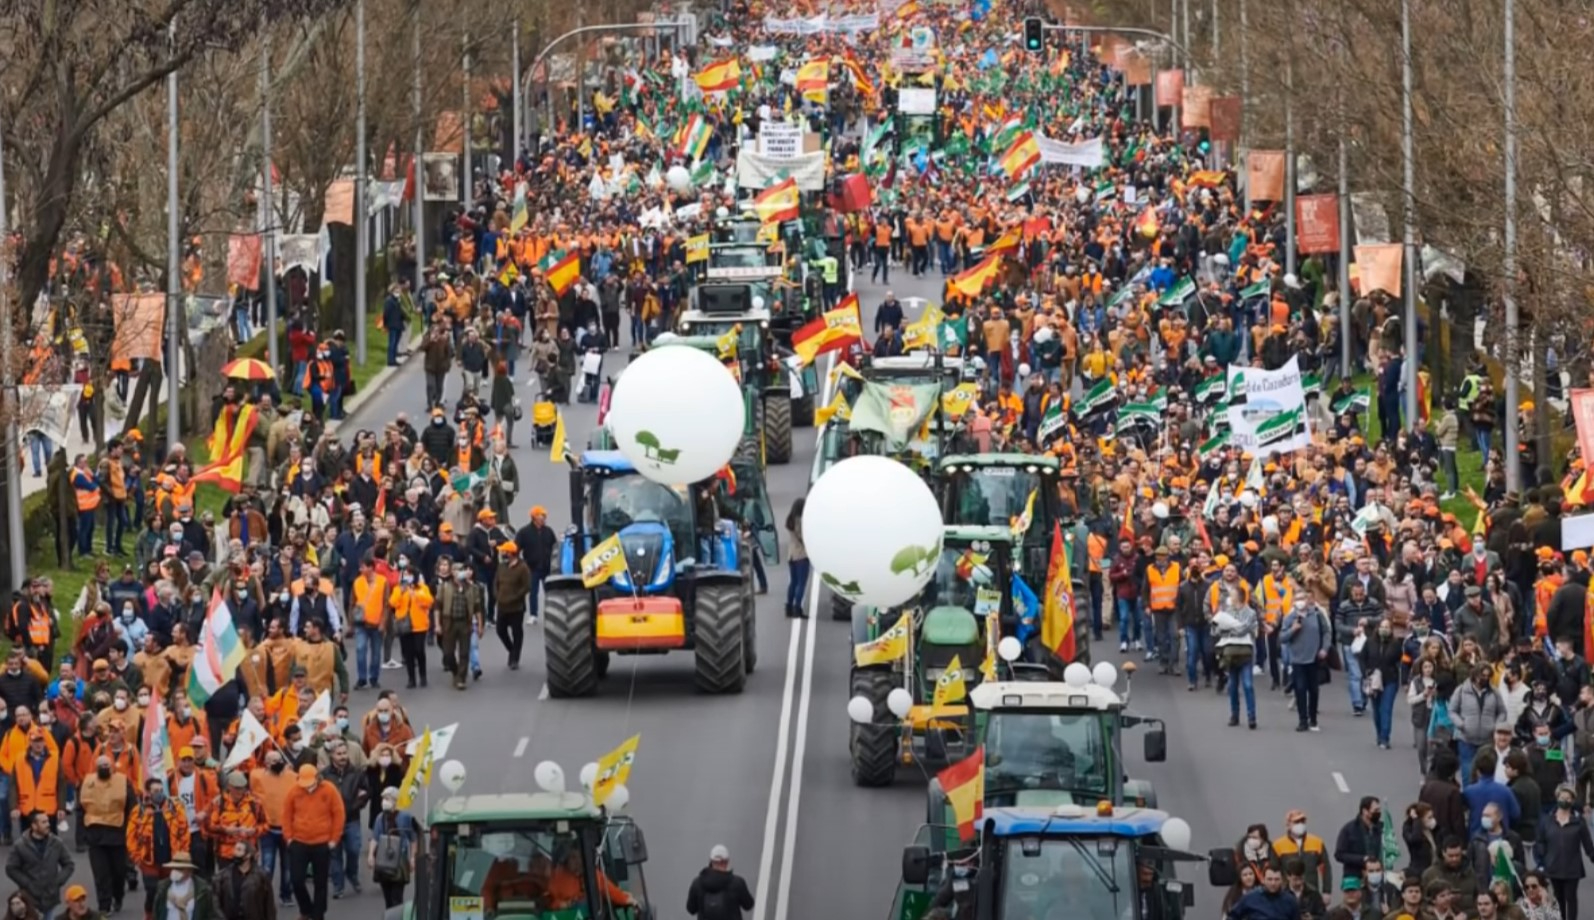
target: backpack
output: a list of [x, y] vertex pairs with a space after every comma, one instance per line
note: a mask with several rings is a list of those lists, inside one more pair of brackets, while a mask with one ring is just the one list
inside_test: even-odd
[[728, 917], [733, 917], [737, 915], [730, 912], [732, 905], [728, 890], [723, 889], [711, 892], [705, 891], [702, 896], [698, 916], [704, 920], [723, 920]]
[[374, 865], [373, 876], [377, 881], [407, 881], [408, 868], [407, 847], [404, 835], [407, 821], [414, 822], [408, 814], [399, 814], [389, 828], [387, 815], [378, 818], [383, 824], [384, 832], [375, 836], [373, 860]]

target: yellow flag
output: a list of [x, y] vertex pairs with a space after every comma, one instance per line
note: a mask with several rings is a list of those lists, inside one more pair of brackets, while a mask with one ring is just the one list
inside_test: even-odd
[[779, 225], [772, 223], [762, 223], [755, 237], [755, 242], [765, 245], [767, 247], [775, 245], [779, 240]]
[[905, 612], [892, 627], [873, 640], [856, 645], [854, 650], [855, 664], [861, 666], [892, 663], [906, 656], [908, 641], [908, 633], [911, 626], [911, 613]]
[[833, 367], [829, 373], [828, 378], [829, 382], [833, 384], [842, 376], [861, 381], [864, 380], [863, 376], [846, 361], [842, 361]]
[[838, 417], [844, 420], [849, 420], [851, 416], [851, 409], [843, 393], [838, 388], [829, 404], [816, 410], [814, 420], [816, 426], [822, 426], [833, 417]]
[[1000, 627], [999, 610], [993, 609], [986, 615], [985, 634], [985, 653], [981, 668], [982, 681], [995, 681], [997, 677], [997, 662], [998, 656], [997, 649]]
[[705, 233], [690, 237], [685, 242], [685, 263], [692, 264], [708, 260], [710, 250], [710, 239], [709, 234]]
[[742, 328], [737, 324], [718, 337], [716, 341], [716, 349], [719, 357], [722, 361], [736, 358], [738, 351], [738, 339]]
[[937, 681], [933, 693], [931, 715], [943, 711], [945, 706], [962, 701], [967, 697], [966, 686], [960, 656], [955, 655]]
[[419, 789], [423, 787], [429, 779], [431, 768], [431, 750], [432, 734], [428, 726], [422, 736], [401, 783], [396, 806], [401, 810], [411, 807]]
[[938, 346], [940, 339], [940, 327], [945, 318], [943, 312], [937, 305], [932, 304], [927, 306], [919, 319], [906, 325], [903, 330], [903, 350], [912, 350], [918, 348], [932, 348]]
[[614, 534], [597, 545], [582, 557], [581, 564], [582, 581], [585, 587], [592, 588], [602, 584], [625, 570], [625, 561], [624, 550], [618, 534]]
[[640, 734], [632, 736], [616, 748], [605, 755], [597, 761], [598, 770], [592, 787], [592, 798], [594, 806], [602, 806], [616, 787], [626, 783], [633, 764], [640, 738]]
[[564, 420], [561, 413], [556, 411], [556, 423], [549, 455], [552, 463], [561, 464], [566, 463], [567, 445], [567, 438]]
[[978, 388], [976, 384], [970, 382], [961, 384], [941, 396], [941, 410], [948, 419], [953, 420], [961, 418], [976, 402], [978, 395]]
[[1023, 513], [1019, 516], [1013, 518], [1010, 522], [1011, 531], [1015, 539], [1022, 538], [1027, 532], [1033, 520], [1034, 507], [1038, 492], [1038, 488], [1030, 490]]

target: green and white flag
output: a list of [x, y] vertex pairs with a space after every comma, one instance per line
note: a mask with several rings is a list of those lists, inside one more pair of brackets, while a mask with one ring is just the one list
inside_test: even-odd
[[1193, 279], [1187, 277], [1179, 280], [1158, 298], [1156, 305], [1159, 309], [1182, 306], [1184, 302], [1195, 294], [1196, 286]]
[[451, 485], [456, 492], [465, 493], [478, 484], [485, 482], [490, 471], [490, 463], [484, 463], [479, 469], [473, 472], [460, 472], [453, 475], [451, 481]]
[[1240, 291], [1238, 299], [1242, 302], [1257, 298], [1263, 298], [1268, 296], [1270, 292], [1270, 282], [1266, 281], [1261, 281]]
[[1117, 290], [1108, 301], [1106, 305], [1107, 309], [1115, 309], [1131, 297], [1134, 288], [1130, 285], [1126, 284]]
[[1370, 406], [1370, 394], [1363, 390], [1358, 390], [1334, 400], [1332, 411], [1335, 416], [1348, 413], [1355, 414], [1367, 411]]
[[1095, 385], [1075, 404], [1074, 411], [1075, 415], [1083, 418], [1089, 416], [1110, 404], [1115, 400], [1115, 394], [1110, 380], [1103, 379]]
[[1203, 507], [1203, 517], [1207, 519], [1211, 519], [1215, 517], [1216, 512], [1219, 508], [1221, 499], [1219, 486], [1214, 482], [1209, 488], [1207, 497]]
[[1255, 455], [1248, 469], [1244, 485], [1246, 489], [1260, 493], [1265, 487], [1266, 483], [1263, 464], [1261, 455]]
[[1216, 453], [1228, 447], [1230, 436], [1228, 432], [1220, 432], [1199, 445], [1197, 449], [1198, 457], [1204, 462]]
[[1196, 402], [1200, 404], [1216, 403], [1222, 400], [1227, 394], [1227, 375], [1219, 373], [1209, 377], [1197, 384], [1192, 391]]
[[1109, 200], [1116, 196], [1116, 185], [1109, 179], [1105, 179], [1097, 184], [1095, 191], [1095, 197], [1098, 202]]
[[1141, 427], [1156, 429], [1157, 416], [1149, 416], [1142, 413], [1127, 414], [1120, 414], [1114, 426], [1116, 433], [1121, 436], [1131, 433], [1135, 429]]
[[1232, 444], [1256, 455], [1264, 450], [1285, 453], [1304, 448], [1311, 443], [1310, 430], [1305, 411], [1305, 396], [1297, 357], [1292, 356], [1284, 367], [1273, 370], [1229, 366], [1228, 371], [1228, 406], [1225, 413], [1231, 432]]
[[1137, 402], [1123, 404], [1118, 411], [1118, 416], [1121, 421], [1127, 418], [1142, 418], [1156, 425], [1160, 425], [1163, 412], [1155, 404], [1148, 402]]
[[875, 431], [885, 436], [888, 448], [894, 451], [905, 448], [938, 403], [940, 390], [939, 384], [903, 385], [890, 385], [866, 381], [852, 411], [849, 428], [854, 431]]
[[1307, 424], [1304, 407], [1275, 415], [1258, 425], [1255, 430], [1258, 453], [1296, 449], [1277, 446], [1283, 444], [1294, 444], [1303, 439], [1307, 439]]
[[1168, 410], [1169, 400], [1166, 388], [1159, 387], [1148, 396], [1146, 402], [1156, 408], [1159, 413], [1164, 413]]
[[1303, 392], [1307, 395], [1320, 394], [1322, 391], [1322, 383], [1320, 375], [1316, 373], [1309, 373], [1302, 376], [1302, 386]]
[[1021, 200], [1030, 194], [1030, 183], [1027, 181], [1014, 186], [1008, 190], [1005, 197], [1007, 201], [1011, 203]]
[[1066, 427], [1066, 417], [1060, 401], [1049, 406], [1041, 421], [1038, 433], [1038, 444], [1043, 447], [1050, 444], [1053, 439], [1064, 431]]
[[707, 160], [700, 160], [693, 165], [690, 175], [693, 185], [700, 187], [712, 183], [715, 177], [715, 169], [713, 163]]

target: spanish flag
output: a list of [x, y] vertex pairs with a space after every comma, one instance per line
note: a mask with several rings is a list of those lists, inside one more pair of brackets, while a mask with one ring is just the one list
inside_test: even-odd
[[984, 764], [983, 745], [970, 756], [940, 771], [936, 777], [949, 804], [952, 808], [960, 839], [971, 843], [976, 837], [978, 823], [983, 815], [984, 777]]
[[737, 59], [733, 58], [726, 61], [711, 65], [692, 77], [700, 90], [705, 93], [724, 92], [734, 88], [740, 84], [741, 70]]
[[830, 77], [830, 63], [828, 58], [804, 63], [798, 70], [796, 78], [796, 87], [806, 100], [822, 104], [826, 101]]
[[572, 251], [550, 267], [547, 272], [547, 279], [557, 296], [563, 296], [580, 276], [580, 256], [578, 251]]
[[1009, 230], [993, 243], [987, 247], [985, 251], [987, 256], [1005, 254], [1009, 252], [1016, 252], [1020, 244], [1020, 234], [1018, 230]]
[[1200, 170], [1191, 173], [1186, 180], [1186, 186], [1193, 188], [1218, 188], [1224, 184], [1226, 176], [1223, 171], [1215, 170]]
[[837, 307], [798, 328], [792, 335], [792, 348], [805, 365], [813, 363], [820, 354], [843, 349], [862, 342], [863, 336], [859, 303], [856, 293], [847, 295]]
[[908, 0], [896, 9], [894, 16], [896, 20], [903, 22], [909, 21], [915, 17], [921, 9], [918, 0]]
[[841, 58], [842, 65], [851, 73], [855, 87], [860, 94], [866, 97], [874, 94], [875, 86], [869, 79], [860, 62], [849, 52]]
[[970, 298], [977, 298], [996, 277], [1000, 269], [1000, 255], [988, 255], [979, 264], [953, 277], [949, 284], [953, 289]]
[[1002, 156], [999, 165], [1010, 180], [1015, 180], [1029, 171], [1040, 159], [1040, 150], [1032, 132], [1023, 130], [1015, 138], [1012, 144]]
[[1063, 538], [1060, 523], [1054, 521], [1054, 530], [1042, 609], [1042, 640], [1044, 645], [1066, 663], [1072, 662], [1077, 656], [1074, 622], [1075, 606], [1072, 588], [1072, 572], [1067, 545]]
[[[218, 419], [210, 441], [212, 448], [212, 461], [192, 475], [190, 482], [213, 482], [226, 491], [236, 494], [240, 490], [244, 473], [245, 455], [249, 440], [257, 426], [258, 415], [254, 405], [244, 405], [238, 411], [229, 430], [224, 431], [227, 416], [225, 412]], [[215, 452], [216, 445], [220, 445], [219, 453]]]
[[800, 214], [800, 195], [795, 178], [789, 178], [779, 183], [768, 187], [754, 198], [751, 206], [762, 223], [777, 223], [798, 218]]

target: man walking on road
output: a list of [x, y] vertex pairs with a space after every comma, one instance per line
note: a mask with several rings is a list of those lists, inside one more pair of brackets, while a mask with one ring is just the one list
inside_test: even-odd
[[287, 795], [283, 816], [283, 833], [288, 849], [288, 858], [294, 893], [301, 916], [307, 920], [325, 920], [328, 900], [328, 887], [333, 849], [339, 845], [346, 823], [343, 795], [331, 783], [323, 782], [314, 765], [306, 764], [299, 768], [297, 786]]
[[453, 578], [446, 580], [441, 572], [436, 604], [437, 618], [436, 628], [445, 668], [452, 671], [455, 689], [462, 691], [466, 689], [466, 678], [469, 668], [470, 637], [473, 629], [483, 618], [481, 592], [465, 582], [467, 571], [462, 565], [453, 569]]
[[716, 845], [711, 849], [709, 865], [693, 880], [689, 889], [686, 908], [688, 914], [703, 920], [742, 920], [743, 912], [753, 909], [754, 901], [745, 879], [731, 871], [728, 849], [722, 845]]

